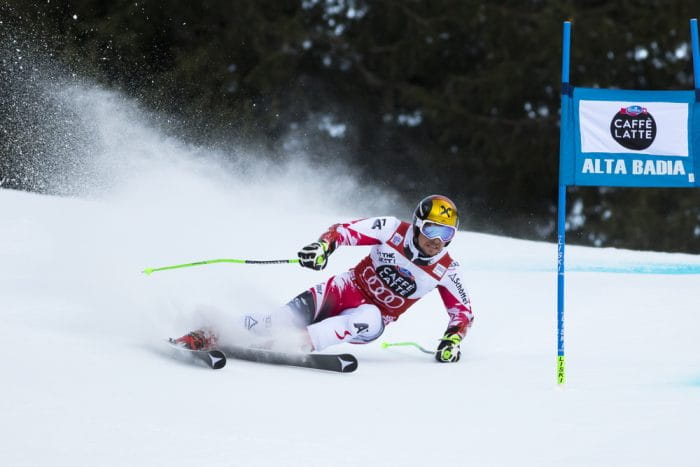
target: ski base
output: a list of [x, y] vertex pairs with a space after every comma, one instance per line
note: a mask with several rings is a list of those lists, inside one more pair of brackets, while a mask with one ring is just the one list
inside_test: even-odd
[[221, 346], [220, 349], [227, 357], [254, 362], [310, 368], [343, 373], [347, 373], [355, 371], [358, 366], [358, 362], [355, 356], [348, 354], [300, 354], [280, 352], [261, 349], [232, 346]]

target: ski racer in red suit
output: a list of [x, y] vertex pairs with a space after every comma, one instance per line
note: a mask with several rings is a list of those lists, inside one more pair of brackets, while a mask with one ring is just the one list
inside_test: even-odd
[[[374, 217], [331, 226], [317, 241], [302, 248], [298, 254], [301, 267], [321, 270], [326, 267], [329, 257], [339, 246], [372, 246], [370, 253], [353, 268], [307, 290], [299, 295], [277, 312], [265, 315], [248, 314], [243, 323], [250, 332], [270, 335], [270, 328], [281, 325], [292, 326], [302, 330], [307, 349], [318, 350], [343, 342], [366, 343], [377, 339], [383, 332], [385, 326], [397, 320], [410, 306], [437, 287], [449, 317], [447, 328], [439, 344], [435, 357], [439, 362], [457, 362], [460, 357], [460, 344], [473, 320], [469, 296], [462, 282], [459, 265], [450, 257], [445, 248], [454, 237], [459, 223], [456, 205], [445, 196], [433, 195], [423, 199], [415, 209], [412, 224], [390, 217]], [[175, 340], [191, 348], [211, 347], [216, 338], [211, 332], [199, 330]]]

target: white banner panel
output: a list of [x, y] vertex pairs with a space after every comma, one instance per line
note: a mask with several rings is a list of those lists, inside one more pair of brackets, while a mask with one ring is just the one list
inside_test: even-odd
[[688, 156], [688, 103], [613, 101], [579, 100], [579, 116], [582, 153], [611, 153], [674, 156]]

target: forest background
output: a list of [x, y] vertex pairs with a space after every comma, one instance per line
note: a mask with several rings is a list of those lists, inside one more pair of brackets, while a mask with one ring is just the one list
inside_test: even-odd
[[[70, 189], [48, 182], [55, 143], [46, 128], [69, 129], [72, 117], [42, 95], [47, 82], [89, 81], [131, 97], [153, 114], [165, 132], [190, 143], [230, 151], [230, 158], [253, 156], [279, 162], [302, 152], [312, 167], [335, 164], [405, 201], [392, 214], [405, 218], [419, 198], [430, 193], [446, 193], [461, 206], [463, 229], [548, 241], [555, 241], [558, 161], [562, 21], [572, 20], [572, 85], [634, 89], [693, 89], [689, 20], [700, 12], [694, 0], [572, 1], [538, 0], [490, 2], [462, 0], [257, 0], [201, 1], [1, 0], [0, 5], [0, 181], [1, 187], [65, 195]], [[697, 190], [586, 188], [569, 188], [568, 243], [700, 253], [700, 195]], [[80, 150], [64, 137], [64, 151]], [[365, 207], [366, 215], [384, 214]]]

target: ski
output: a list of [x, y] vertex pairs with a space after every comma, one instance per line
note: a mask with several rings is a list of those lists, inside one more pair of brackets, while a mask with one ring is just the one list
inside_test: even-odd
[[358, 362], [355, 356], [348, 354], [300, 354], [280, 352], [261, 349], [232, 346], [223, 346], [219, 348], [227, 357], [254, 362], [301, 367], [310, 368], [328, 371], [347, 373], [355, 371], [358, 366]]
[[222, 351], [217, 349], [201, 350], [192, 350], [176, 344], [171, 339], [167, 342], [171, 347], [184, 352], [188, 355], [192, 356], [194, 359], [204, 361], [211, 369], [220, 369], [225, 367], [226, 363], [226, 356]]

